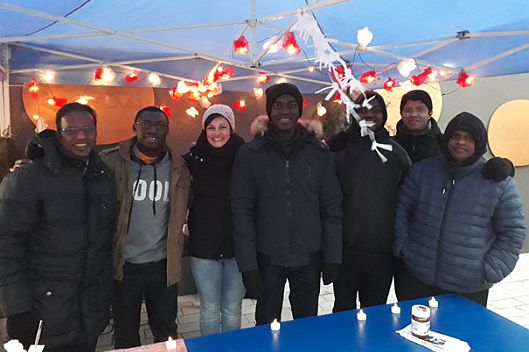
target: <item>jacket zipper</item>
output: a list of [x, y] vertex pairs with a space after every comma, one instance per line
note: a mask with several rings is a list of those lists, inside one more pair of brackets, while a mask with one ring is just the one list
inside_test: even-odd
[[286, 160], [285, 162], [286, 176], [286, 185], [287, 203], [287, 207], [289, 219], [291, 219], [292, 215], [291, 208], [291, 201], [290, 186], [289, 167], [290, 169], [289, 160]]
[[453, 177], [452, 182], [452, 186], [447, 191], [447, 186], [443, 187], [442, 194], [444, 195], [448, 192], [447, 196], [446, 205], [444, 209], [441, 226], [437, 243], [437, 252], [436, 256], [435, 265], [434, 277], [433, 286], [437, 286], [438, 267], [440, 252], [440, 246], [441, 238], [443, 234], [445, 226], [445, 220], [447, 212], [449, 207], [452, 194], [455, 187], [456, 180]]

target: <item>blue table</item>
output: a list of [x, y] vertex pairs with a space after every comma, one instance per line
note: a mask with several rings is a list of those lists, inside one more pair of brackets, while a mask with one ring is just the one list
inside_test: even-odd
[[[401, 337], [394, 331], [404, 327], [410, 323], [412, 304], [427, 304], [428, 298], [400, 302], [401, 314], [396, 316], [391, 314], [389, 304], [365, 309], [368, 318], [364, 323], [356, 320], [356, 311], [349, 311], [281, 323], [281, 330], [277, 333], [271, 332], [269, 325], [184, 340], [189, 352], [214, 352], [218, 351], [233, 352], [260, 352], [269, 351], [278, 352], [297, 351], [310, 352], [385, 351], [412, 351], [423, 352], [428, 350]], [[508, 320], [485, 308], [457, 295], [445, 295], [437, 297], [440, 306], [432, 312], [431, 327], [433, 331], [461, 339], [469, 343], [472, 351], [514, 352], [519, 351], [529, 352], [529, 330]]]

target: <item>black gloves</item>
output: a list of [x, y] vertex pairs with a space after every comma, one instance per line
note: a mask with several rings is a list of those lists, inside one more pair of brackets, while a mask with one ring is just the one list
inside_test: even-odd
[[487, 179], [497, 182], [501, 181], [509, 176], [513, 177], [515, 173], [515, 169], [514, 166], [510, 160], [506, 158], [494, 157], [488, 160], [481, 170], [481, 174]]
[[34, 310], [30, 310], [25, 312], [13, 315], [7, 318], [6, 329], [8, 334], [11, 339], [18, 339], [26, 348], [34, 342], [40, 319], [37, 312]]
[[242, 275], [243, 283], [247, 290], [248, 295], [254, 298], [259, 298], [264, 292], [264, 283], [260, 274], [258, 270], [251, 270], [253, 271], [243, 272]]
[[341, 266], [341, 264], [333, 263], [324, 263], [323, 266], [322, 274], [324, 286], [332, 283], [336, 281], [338, 278], [340, 272]]

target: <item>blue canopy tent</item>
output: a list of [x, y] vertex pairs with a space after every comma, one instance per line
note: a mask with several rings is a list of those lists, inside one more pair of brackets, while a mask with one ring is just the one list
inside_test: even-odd
[[[395, 68], [402, 59], [413, 58], [418, 66], [416, 74], [428, 66], [444, 72], [437, 79], [453, 81], [461, 70], [478, 77], [529, 72], [529, 3], [525, 0], [510, 0], [502, 1], [484, 0], [479, 3], [456, 0], [433, 1], [409, 0], [405, 1], [283, 0], [203, 0], [185, 1], [163, 0], [158, 1], [128, 0], [17, 0], [0, 3], [0, 31], [3, 110], [1, 131], [9, 124], [8, 85], [25, 83], [47, 70], [55, 71], [52, 83], [93, 85], [94, 71], [103, 64], [112, 67], [117, 74], [114, 85], [151, 86], [147, 79], [126, 84], [122, 77], [131, 70], [146, 74], [154, 72], [162, 77], [161, 86], [172, 87], [179, 81], [200, 81], [218, 64], [235, 67], [233, 78], [223, 82], [223, 89], [231, 91], [250, 91], [255, 85], [259, 72], [267, 72], [273, 79], [283, 77], [296, 84], [306, 93], [312, 93], [329, 85], [329, 72], [325, 69], [319, 71], [313, 47], [298, 37], [302, 51], [299, 55], [291, 56], [283, 50], [273, 53], [262, 47], [269, 39], [278, 40], [295, 25], [298, 9], [311, 11], [322, 33], [332, 41], [332, 45], [358, 78], [363, 71], [376, 70], [379, 77], [370, 87], [380, 87], [389, 76], [405, 81]], [[356, 31], [367, 25], [375, 37], [366, 49], [358, 50]], [[250, 43], [249, 54], [239, 55], [233, 51], [232, 44], [243, 33]]]

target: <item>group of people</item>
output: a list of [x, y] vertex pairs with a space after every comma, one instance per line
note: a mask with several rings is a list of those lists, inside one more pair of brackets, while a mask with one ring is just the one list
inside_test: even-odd
[[134, 137], [98, 154], [95, 150], [97, 115], [90, 107], [76, 103], [67, 104], [56, 113], [57, 131], [43, 131], [28, 145], [28, 157], [34, 160], [7, 176], [0, 186], [0, 313], [7, 318], [7, 333], [27, 346], [33, 342], [39, 321], [43, 321], [42, 339], [47, 351], [94, 351], [98, 336], [107, 324], [112, 306], [115, 348], [140, 346], [139, 326], [143, 301], [155, 342], [177, 337], [177, 283], [180, 279], [185, 223], [189, 230], [189, 249], [191, 269], [200, 300], [200, 328], [202, 335], [238, 329], [241, 324], [241, 303], [246, 294], [257, 299], [256, 324], [266, 324], [280, 318], [286, 280], [294, 319], [317, 315], [320, 282], [334, 285], [334, 312], [356, 308], [357, 294], [362, 307], [386, 303], [393, 277], [399, 300], [455, 292], [486, 306], [488, 289], [513, 271], [527, 231], [520, 197], [512, 178], [514, 168], [504, 159], [495, 158], [486, 163], [482, 156], [486, 149], [486, 129], [480, 119], [465, 111], [450, 121], [443, 135], [432, 116], [432, 102], [426, 91], [412, 90], [402, 97], [397, 135], [391, 138], [384, 126], [388, 115], [383, 97], [372, 91], [357, 96], [358, 113], [375, 135], [377, 142], [390, 145], [380, 151], [385, 160], [372, 150], [372, 143], [354, 119], [350, 127], [329, 140], [327, 145], [298, 123], [303, 111], [303, 97], [295, 85], [281, 82], [266, 89], [268, 125], [247, 143], [235, 132], [235, 115], [229, 106], [215, 103], [204, 112], [201, 132], [195, 145], [182, 157], [166, 143], [170, 125], [166, 113], [154, 106], [139, 110], [133, 124]]

